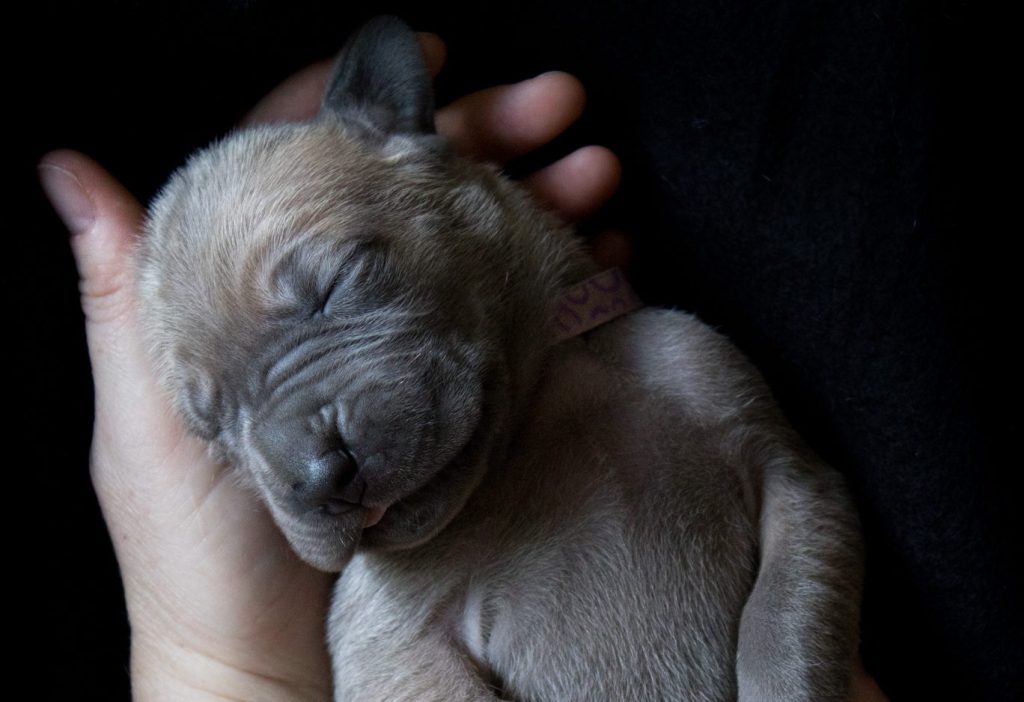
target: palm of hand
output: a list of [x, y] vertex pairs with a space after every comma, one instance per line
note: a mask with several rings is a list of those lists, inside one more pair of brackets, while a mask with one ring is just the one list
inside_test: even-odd
[[[326, 673], [323, 627], [331, 576], [308, 567], [294, 555], [256, 496], [241, 486], [227, 468], [212, 461], [203, 443], [189, 436], [163, 400], [144, 409], [137, 420], [150, 439], [145, 446], [133, 445], [118, 458], [121, 447], [112, 443], [97, 444], [93, 471], [99, 478], [105, 455], [118, 467], [118, 478], [132, 481], [105, 499], [103, 482], [96, 482], [121, 565], [137, 646], [148, 635], [165, 639], [169, 634], [201, 654], [287, 679], [315, 678]], [[246, 659], [232, 662], [232, 651]]]

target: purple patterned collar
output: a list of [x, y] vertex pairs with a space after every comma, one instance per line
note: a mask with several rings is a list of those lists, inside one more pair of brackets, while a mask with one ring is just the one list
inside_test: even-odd
[[641, 307], [642, 303], [627, 281], [619, 268], [612, 268], [596, 274], [575, 285], [564, 292], [555, 311], [555, 320], [559, 341], [580, 335], [616, 318]]

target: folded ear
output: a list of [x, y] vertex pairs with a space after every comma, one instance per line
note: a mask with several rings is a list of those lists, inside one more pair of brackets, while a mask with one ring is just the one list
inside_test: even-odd
[[211, 375], [203, 371], [190, 369], [183, 378], [178, 404], [187, 426], [194, 434], [208, 441], [214, 440], [220, 432], [221, 394]]
[[335, 112], [340, 116], [367, 122], [386, 133], [435, 133], [431, 79], [416, 36], [409, 26], [395, 17], [381, 16], [368, 21], [347, 42], [336, 61], [322, 103], [321, 112]]

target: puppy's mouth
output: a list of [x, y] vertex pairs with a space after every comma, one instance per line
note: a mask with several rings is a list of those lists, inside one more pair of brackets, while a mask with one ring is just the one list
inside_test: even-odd
[[461, 510], [482, 479], [486, 462], [487, 448], [490, 444], [492, 431], [486, 422], [480, 422], [463, 447], [426, 482], [385, 507], [367, 507], [365, 525], [361, 538], [361, 547], [385, 550], [411, 548], [426, 542], [447, 526]]
[[373, 527], [381, 521], [385, 514], [388, 508], [386, 507], [366, 507], [366, 515], [363, 528], [368, 529]]
[[381, 519], [387, 510], [388, 506], [365, 506], [353, 503], [343, 499], [335, 498], [331, 498], [322, 504], [318, 510], [323, 514], [332, 517], [348, 514], [356, 510], [361, 509], [365, 510], [365, 516], [363, 528], [369, 528], [377, 524]]
[[359, 535], [357, 539], [361, 545], [371, 547], [410, 547], [427, 540], [443, 528], [461, 508], [477, 481], [467, 484], [465, 473], [472, 475], [474, 459], [481, 429], [479, 424], [455, 454], [423, 483], [413, 487], [408, 493], [384, 502], [362, 501], [358, 502], [342, 498], [328, 498], [316, 511], [321, 519], [331, 522], [342, 520]]

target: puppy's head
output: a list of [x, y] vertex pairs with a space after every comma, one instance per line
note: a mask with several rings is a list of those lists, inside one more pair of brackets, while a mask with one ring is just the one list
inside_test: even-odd
[[434, 132], [430, 82], [414, 34], [397, 20], [381, 19], [362, 28], [341, 53], [317, 120], [297, 125], [279, 125], [240, 132], [198, 154], [173, 177], [154, 204], [138, 257], [141, 307], [163, 378], [193, 432], [211, 441], [255, 485], [296, 552], [315, 567], [341, 569], [359, 542], [378, 547], [408, 547], [429, 538], [450, 520], [479, 481], [488, 456], [507, 421], [511, 380], [520, 361], [508, 357], [513, 325], [545, 316], [547, 300], [533, 300], [517, 266], [531, 258], [554, 279], [558, 257], [537, 249], [525, 236], [549, 237], [555, 223], [528, 205], [524, 195], [489, 169], [454, 158]]

